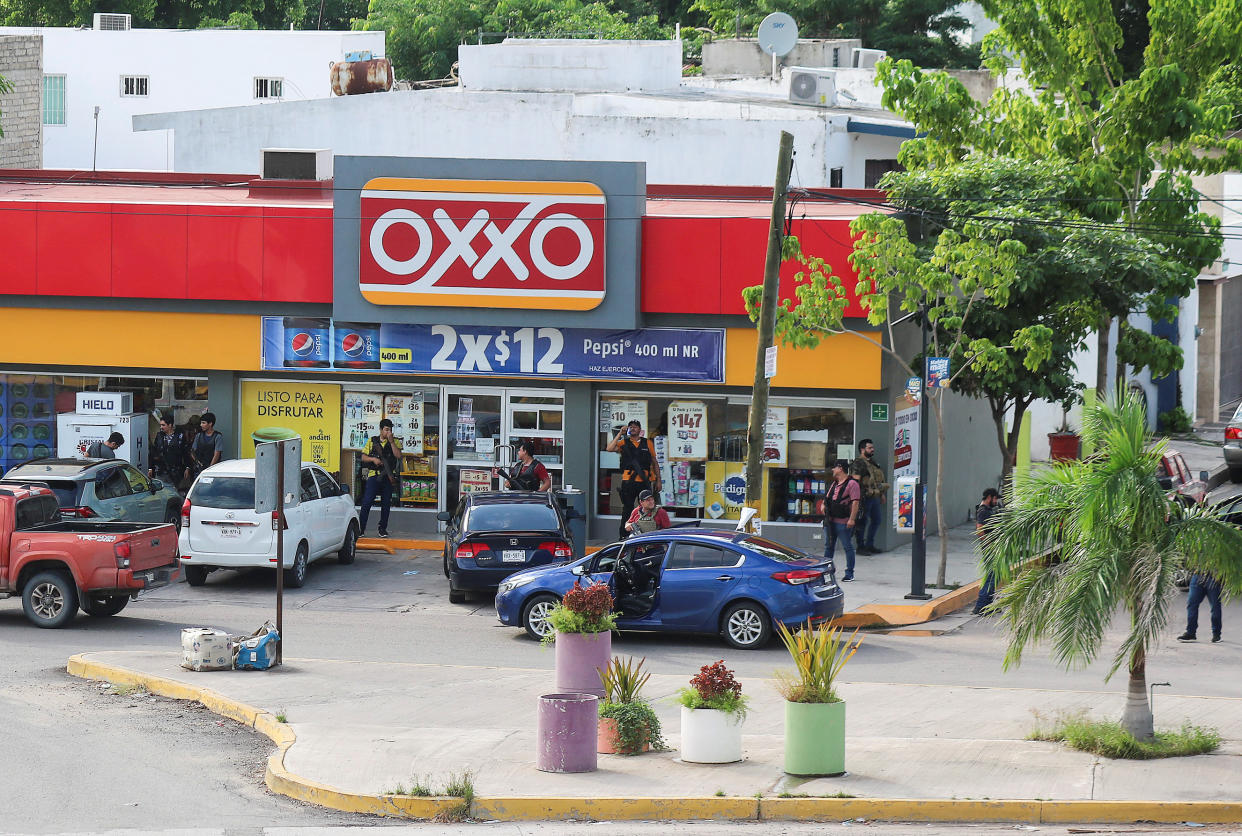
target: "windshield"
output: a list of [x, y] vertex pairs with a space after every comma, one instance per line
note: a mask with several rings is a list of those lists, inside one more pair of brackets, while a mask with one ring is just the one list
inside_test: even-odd
[[559, 521], [555, 512], [549, 505], [519, 504], [509, 504], [483, 505], [473, 507], [467, 515], [466, 530], [470, 532], [493, 531], [555, 531], [560, 529]]
[[751, 536], [740, 541], [752, 550], [768, 558], [781, 562], [789, 562], [808, 559], [808, 555], [802, 552], [777, 542], [760, 537]]
[[253, 509], [255, 501], [255, 481], [252, 477], [232, 476], [203, 476], [196, 481], [188, 498], [192, 505], [224, 509]]
[[[46, 478], [35, 479], [30, 480], [45, 485], [53, 491], [61, 507], [72, 507], [78, 504], [77, 497], [81, 483], [63, 480], [54, 480]], [[6, 478], [6, 482], [25, 483], [20, 479]]]

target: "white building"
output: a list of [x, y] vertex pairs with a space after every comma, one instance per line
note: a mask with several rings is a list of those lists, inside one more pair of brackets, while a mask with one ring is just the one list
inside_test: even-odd
[[378, 56], [384, 55], [384, 32], [107, 29], [0, 27], [0, 34], [37, 34], [43, 37], [43, 168], [60, 169], [172, 170], [175, 158], [171, 131], [133, 132], [134, 115], [161, 111], [259, 105], [277, 101], [320, 99], [331, 96], [329, 65], [351, 51], [369, 51]]

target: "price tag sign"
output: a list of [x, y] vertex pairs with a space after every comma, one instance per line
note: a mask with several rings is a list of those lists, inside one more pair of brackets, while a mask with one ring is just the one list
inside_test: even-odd
[[765, 378], [770, 379], [774, 377], [777, 373], [777, 346], [770, 346], [765, 349], [764, 368]]
[[667, 416], [668, 420], [669, 460], [702, 461], [707, 459], [707, 405], [701, 401], [675, 401], [669, 404]]

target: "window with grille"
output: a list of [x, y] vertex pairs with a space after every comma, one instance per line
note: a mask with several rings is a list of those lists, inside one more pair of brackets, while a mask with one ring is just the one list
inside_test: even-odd
[[254, 78], [254, 98], [258, 99], [281, 98], [283, 94], [283, 80], [279, 78]]
[[128, 97], [144, 97], [148, 96], [149, 86], [149, 78], [146, 76], [138, 76], [126, 75], [120, 77], [121, 84], [120, 95]]
[[62, 75], [45, 75], [43, 79], [42, 100], [42, 120], [44, 125], [66, 125], [66, 77]]

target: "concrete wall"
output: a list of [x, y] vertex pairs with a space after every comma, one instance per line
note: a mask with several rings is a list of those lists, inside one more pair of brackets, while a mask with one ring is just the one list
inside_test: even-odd
[[669, 94], [506, 92], [449, 88], [243, 107], [141, 116], [134, 119], [136, 130], [172, 130], [175, 135], [175, 171], [258, 173], [259, 149], [266, 147], [329, 147], [337, 154], [579, 160], [646, 161], [648, 183], [771, 186], [780, 130], [794, 134], [796, 159], [794, 186], [827, 187], [830, 168], [845, 168], [845, 187], [862, 188], [864, 160], [895, 158], [900, 139], [847, 132], [848, 112], [792, 105], [780, 99], [709, 96], [696, 90]]
[[524, 91], [665, 91], [677, 89], [681, 78], [682, 44], [680, 40], [655, 41], [543, 40], [510, 39], [496, 45], [460, 45], [458, 75], [466, 89]]
[[0, 168], [40, 168], [42, 161], [42, 120], [41, 116], [42, 54], [42, 39], [36, 35], [0, 35], [0, 76], [13, 86], [12, 92], [0, 95], [0, 127], [4, 135], [0, 137]]
[[[245, 31], [227, 30], [151, 30], [103, 31], [62, 28], [10, 28], [0, 28], [0, 34], [42, 35], [44, 47], [43, 73], [66, 75], [66, 124], [44, 126], [43, 166], [47, 168], [91, 169], [93, 161], [97, 169], [170, 170], [174, 163], [173, 137], [167, 132], [134, 133], [131, 120], [135, 114], [240, 105], [264, 108], [254, 97], [255, 77], [284, 78], [284, 99], [313, 99], [330, 97], [329, 62], [343, 59], [346, 50], [369, 50], [380, 56], [384, 51], [384, 32]], [[122, 75], [148, 75], [150, 93], [144, 97], [121, 96]], [[246, 171], [256, 170], [258, 152]], [[95, 108], [99, 107], [97, 144]], [[219, 168], [215, 171], [232, 173], [233, 168]]]
[[[738, 76], [747, 77], [770, 76], [773, 68], [772, 56], [762, 50], [756, 38], [714, 40], [703, 44], [702, 65], [704, 77]], [[803, 39], [798, 41], [791, 52], [776, 59], [776, 67], [801, 67], [852, 68], [854, 50], [863, 48], [861, 39]]]

